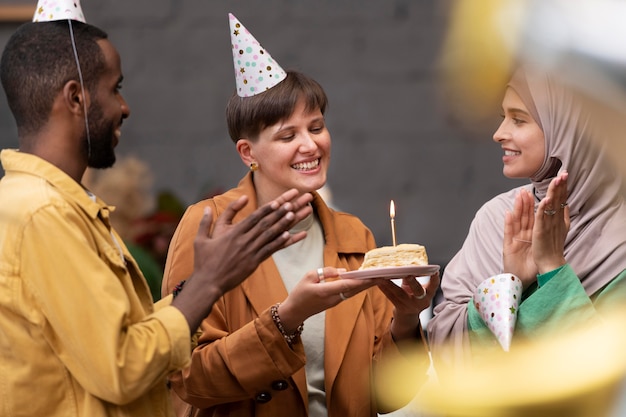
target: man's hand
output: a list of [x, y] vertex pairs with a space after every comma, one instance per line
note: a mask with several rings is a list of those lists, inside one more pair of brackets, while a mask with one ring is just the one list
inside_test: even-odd
[[306, 231], [291, 236], [288, 230], [299, 221], [311, 213], [312, 208], [307, 204], [313, 199], [309, 193], [298, 196], [298, 191], [294, 189], [283, 194], [275, 200], [261, 207], [239, 223], [232, 225], [232, 219], [247, 203], [247, 197], [242, 197], [230, 204], [223, 214], [216, 220], [214, 232], [209, 235], [213, 221], [211, 211], [207, 206], [194, 241], [194, 272], [172, 305], [180, 309], [187, 319], [191, 329], [195, 330], [210, 311], [214, 302], [225, 293], [238, 285], [254, 271], [260, 263], [277, 251], [305, 238]]

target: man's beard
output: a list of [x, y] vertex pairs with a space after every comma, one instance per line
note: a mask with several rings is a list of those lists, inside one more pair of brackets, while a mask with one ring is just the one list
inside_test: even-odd
[[107, 123], [103, 115], [102, 109], [98, 101], [94, 100], [88, 110], [88, 122], [90, 142], [87, 139], [86, 134], [84, 141], [88, 157], [88, 167], [99, 169], [112, 167], [116, 160], [113, 143], [114, 133], [115, 129], [111, 123]]

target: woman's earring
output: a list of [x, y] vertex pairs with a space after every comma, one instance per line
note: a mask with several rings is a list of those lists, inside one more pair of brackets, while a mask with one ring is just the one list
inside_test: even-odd
[[258, 170], [258, 164], [255, 162], [251, 162], [250, 165], [250, 171], [254, 172], [254, 171]]

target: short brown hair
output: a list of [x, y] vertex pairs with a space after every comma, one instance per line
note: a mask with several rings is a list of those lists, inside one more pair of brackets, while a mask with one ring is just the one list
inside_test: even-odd
[[254, 141], [263, 129], [289, 117], [293, 112], [297, 103], [300, 98], [304, 98], [307, 112], [319, 109], [324, 115], [328, 102], [327, 96], [321, 85], [310, 77], [297, 71], [289, 70], [285, 79], [273, 87], [259, 94], [249, 97], [239, 97], [235, 91], [231, 97], [226, 108], [226, 116], [229, 134], [235, 144], [241, 137], [246, 137]]

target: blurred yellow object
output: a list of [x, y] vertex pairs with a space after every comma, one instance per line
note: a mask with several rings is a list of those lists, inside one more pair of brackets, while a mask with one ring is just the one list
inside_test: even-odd
[[403, 346], [402, 353], [402, 357], [395, 360], [386, 362], [387, 366], [383, 368], [379, 368], [379, 372], [374, 380], [376, 385], [376, 391], [379, 395], [377, 400], [383, 409], [395, 409], [405, 406], [410, 399], [416, 394], [416, 387], [422, 387], [428, 380], [428, 369], [430, 362], [428, 355], [421, 344], [415, 344], [412, 346]]
[[520, 37], [526, 10], [524, 0], [456, 0], [451, 10], [449, 27], [440, 56], [442, 91], [447, 105], [452, 107], [449, 112], [463, 122], [479, 123], [487, 117], [494, 117], [494, 107], [499, 108], [503, 92], [515, 59], [517, 43]]
[[[477, 363], [465, 369], [437, 369], [439, 383], [426, 383], [415, 402], [419, 409], [419, 415], [455, 417], [552, 417], [556, 416], [579, 417], [604, 417], [612, 415], [626, 375], [626, 335], [623, 328], [626, 313], [625, 309], [616, 312], [604, 322], [580, 328], [575, 331], [532, 342], [522, 342], [509, 352], [499, 351], [484, 357]], [[423, 383], [422, 376], [404, 374], [401, 369], [395, 369], [395, 389], [403, 384]]]

